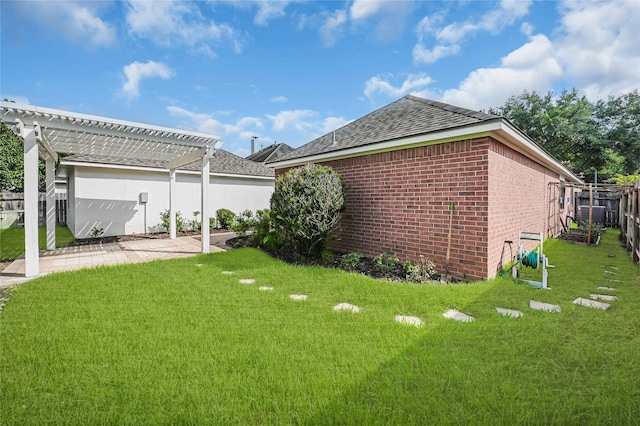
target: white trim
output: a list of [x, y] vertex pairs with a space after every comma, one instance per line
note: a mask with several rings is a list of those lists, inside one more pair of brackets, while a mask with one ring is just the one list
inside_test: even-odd
[[[61, 158], [60, 163], [60, 168], [67, 167], [89, 167], [113, 169], [142, 171], [151, 172], [159, 172], [166, 173], [168, 169], [164, 168], [128, 165], [99, 163], [79, 161], [69, 161]], [[247, 175], [211, 172], [209, 176], [216, 177], [225, 177], [250, 179], [267, 180], [275, 180], [275, 176], [271, 177], [267, 176]], [[182, 174], [200, 175], [200, 171], [196, 170], [191, 170], [179, 169], [175, 172]]]

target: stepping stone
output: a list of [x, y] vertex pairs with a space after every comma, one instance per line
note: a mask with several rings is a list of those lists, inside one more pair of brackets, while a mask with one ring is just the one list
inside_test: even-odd
[[221, 273], [224, 275], [231, 275], [235, 273], [232, 271], [222, 271]]
[[344, 310], [350, 311], [354, 313], [358, 313], [360, 310], [360, 308], [354, 305], [347, 303], [341, 303], [333, 307], [334, 312], [335, 311], [339, 311]]
[[618, 297], [610, 295], [594, 294], [590, 294], [590, 299], [594, 300], [613, 301], [618, 300]]
[[518, 318], [523, 316], [523, 314], [521, 311], [508, 309], [496, 307], [496, 311], [504, 316], [509, 316], [514, 318]]
[[531, 300], [529, 305], [531, 309], [537, 310], [541, 310], [549, 312], [561, 312], [561, 307], [557, 305]]
[[307, 295], [299, 294], [293, 294], [289, 296], [292, 300], [302, 301], [307, 299]]
[[259, 287], [259, 290], [262, 291], [272, 291], [273, 289], [273, 287], [266, 286], [263, 286]]
[[604, 273], [607, 274], [616, 275], [617, 273], [612, 271], [604, 270]]
[[403, 324], [412, 325], [416, 327], [420, 327], [423, 323], [421, 319], [417, 317], [413, 316], [408, 316], [398, 315], [396, 316], [395, 317], [395, 321], [400, 323]]
[[602, 265], [602, 268], [609, 268], [617, 271], [618, 269], [618, 267], [617, 266], [609, 265]]
[[592, 308], [596, 308], [600, 309], [605, 310], [609, 309], [610, 305], [606, 303], [593, 300], [584, 298], [578, 298], [573, 301], [574, 304]]
[[614, 279], [606, 279], [603, 281], [608, 282], [622, 283], [625, 281]]
[[242, 284], [251, 284], [255, 283], [255, 279], [241, 279], [238, 281]]
[[201, 267], [204, 265], [200, 263], [199, 263], [194, 265], [197, 267]]
[[600, 286], [596, 288], [599, 290], [612, 291], [614, 291], [617, 289], [610, 287], [604, 286]]
[[474, 318], [468, 315], [458, 311], [454, 309], [450, 309], [450, 310], [444, 313], [443, 315], [445, 318], [452, 319], [456, 321], [465, 322], [470, 322], [474, 320]]

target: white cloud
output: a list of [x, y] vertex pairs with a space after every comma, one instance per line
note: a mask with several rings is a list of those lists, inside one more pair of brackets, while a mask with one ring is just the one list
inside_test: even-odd
[[564, 15], [559, 29], [562, 34], [555, 42], [556, 55], [566, 68], [567, 77], [590, 99], [603, 99], [611, 95], [629, 91], [640, 86], [638, 74], [640, 67], [640, 39], [639, 35], [640, 15], [640, 1], [624, 1], [622, 2], [566, 2], [563, 6]]
[[196, 52], [214, 57], [215, 53], [211, 47], [210, 43], [228, 42], [235, 52], [239, 53], [242, 48], [242, 42], [232, 27], [226, 24], [218, 24], [205, 18], [200, 11], [198, 2], [185, 2], [177, 0], [150, 1], [144, 0], [129, 0], [126, 21], [131, 35], [152, 40], [155, 44], [165, 47], [186, 46], [192, 48]]
[[265, 0], [259, 0], [254, 2], [258, 5], [258, 10], [254, 18], [254, 22], [256, 25], [265, 26], [267, 25], [269, 21], [286, 15], [285, 10], [290, 2], [282, 0], [273, 1]]
[[[443, 27], [439, 26], [444, 17], [440, 14], [425, 17], [421, 20], [416, 29], [418, 39], [413, 51], [414, 62], [422, 63], [432, 63], [444, 57], [456, 54], [461, 50], [460, 44], [468, 35], [480, 31], [486, 31], [496, 35], [507, 26], [512, 25], [519, 19], [527, 14], [532, 0], [503, 0], [500, 4], [499, 8], [485, 13], [477, 21], [472, 19], [462, 22], [454, 22]], [[437, 42], [431, 49], [427, 47], [427, 40], [434, 37]]]
[[169, 67], [162, 63], [151, 61], [144, 63], [138, 62], [136, 61], [124, 67], [123, 71], [125, 75], [126, 80], [121, 89], [124, 95], [130, 98], [134, 98], [139, 96], [139, 86], [142, 79], [157, 77], [165, 80], [174, 76], [175, 74]]
[[323, 120], [322, 134], [326, 134], [331, 132], [355, 120], [347, 120], [341, 117], [328, 117]]
[[354, 0], [353, 4], [351, 5], [350, 12], [351, 19], [356, 20], [365, 19], [376, 14], [378, 12], [384, 7], [385, 0]]
[[461, 83], [458, 88], [445, 91], [442, 97], [444, 102], [476, 110], [499, 106], [510, 96], [526, 90], [544, 92], [552, 88], [553, 83], [562, 76], [563, 71], [561, 65], [553, 55], [553, 45], [549, 39], [543, 35], [535, 35], [529, 42], [502, 58], [500, 67], [492, 68], [481, 68], [472, 72]]
[[271, 100], [272, 102], [277, 103], [285, 103], [289, 100], [284, 96], [278, 96], [276, 97], [272, 97]]
[[219, 136], [225, 139], [225, 137], [238, 137], [249, 140], [252, 135], [256, 134], [259, 130], [264, 128], [264, 124], [261, 119], [253, 117], [243, 117], [231, 123], [224, 123], [218, 120], [209, 114], [200, 113], [196, 113], [177, 106], [167, 106], [166, 109], [174, 116], [185, 118], [188, 121], [182, 126], [200, 132]]
[[341, 26], [346, 22], [347, 18], [346, 12], [343, 10], [336, 10], [333, 14], [329, 15], [319, 31], [322, 42], [325, 47], [333, 47], [341, 33]]
[[79, 45], [91, 48], [110, 46], [116, 42], [116, 31], [113, 25], [109, 24], [99, 17], [99, 11], [105, 7], [105, 2], [69, 1], [44, 2], [12, 2], [11, 6], [19, 13], [29, 19]]
[[318, 113], [311, 110], [288, 110], [284, 111], [281, 111], [275, 115], [266, 114], [267, 118], [273, 123], [273, 129], [276, 131], [281, 131], [287, 129], [306, 130], [312, 127], [312, 122], [308, 121], [308, 119], [317, 117]]
[[400, 97], [409, 93], [412, 91], [422, 89], [431, 84], [433, 81], [429, 76], [423, 73], [417, 74], [409, 74], [403, 83], [398, 87], [393, 86], [390, 82], [378, 76], [371, 77], [366, 83], [364, 92], [367, 97], [371, 99], [376, 93], [380, 93], [389, 97]]

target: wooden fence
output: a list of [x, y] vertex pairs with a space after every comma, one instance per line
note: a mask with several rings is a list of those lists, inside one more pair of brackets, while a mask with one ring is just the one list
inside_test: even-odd
[[[3, 217], [15, 217], [13, 226], [24, 226], [24, 193], [18, 193], [4, 192], [0, 194], [0, 211]], [[67, 193], [55, 193], [56, 215], [56, 225], [66, 225], [67, 215]], [[45, 214], [46, 208], [46, 193], [39, 193], [38, 213], [39, 215], [39, 226], [45, 226], [46, 222]]]
[[625, 189], [622, 196], [620, 208], [621, 223], [620, 225], [623, 241], [627, 249], [631, 251], [634, 263], [640, 263], [640, 179], [633, 187]]

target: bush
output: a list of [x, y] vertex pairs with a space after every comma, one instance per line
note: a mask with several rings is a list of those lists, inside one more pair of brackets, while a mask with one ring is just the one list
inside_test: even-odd
[[219, 228], [226, 229], [231, 229], [235, 221], [235, 214], [230, 210], [223, 208], [216, 210], [217, 224]]
[[360, 262], [365, 256], [359, 253], [354, 252], [352, 253], [348, 253], [341, 256], [341, 262], [344, 269], [348, 271], [356, 271], [357, 268]]
[[437, 275], [436, 266], [433, 261], [420, 254], [419, 261], [413, 262], [410, 260], [406, 260], [404, 264], [404, 268], [406, 275], [406, 279], [409, 281], [421, 283], [435, 279]]
[[[169, 217], [170, 213], [169, 208], [160, 213], [161, 221], [161, 225], [165, 228], [168, 233], [170, 229]], [[186, 224], [184, 219], [178, 210], [176, 213], [176, 232], [184, 232], [186, 228]]]
[[374, 262], [376, 267], [381, 274], [386, 277], [395, 269], [399, 262], [399, 258], [393, 253], [384, 252], [380, 254], [374, 258]]
[[263, 210], [257, 210], [254, 225], [254, 230], [250, 239], [252, 246], [259, 247], [272, 251], [284, 245], [284, 243], [281, 230], [278, 228], [277, 223], [273, 218], [271, 211], [268, 208]]
[[294, 246], [297, 252], [303, 257], [319, 258], [330, 240], [336, 236], [345, 200], [341, 176], [329, 167], [310, 164], [303, 167], [292, 169], [276, 180], [275, 189], [271, 199], [271, 210], [274, 218], [286, 237]]
[[256, 220], [250, 210], [245, 210], [235, 217], [235, 222], [231, 227], [234, 232], [239, 236], [245, 236], [249, 230], [255, 226]]

